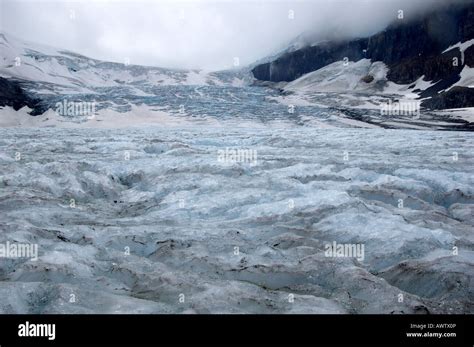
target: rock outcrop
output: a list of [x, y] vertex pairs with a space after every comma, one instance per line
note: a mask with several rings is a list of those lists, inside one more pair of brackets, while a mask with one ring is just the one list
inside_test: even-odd
[[296, 51], [287, 53], [270, 63], [263, 64], [256, 67], [251, 71], [257, 79], [275, 82], [279, 82], [283, 81], [288, 82], [296, 79], [307, 73], [317, 70], [336, 61], [344, 60], [357, 61], [364, 58], [368, 41], [367, 38], [348, 42], [324, 43], [316, 46], [306, 47]]
[[474, 88], [460, 87], [454, 87], [449, 90], [436, 95], [429, 99], [422, 102], [422, 106], [426, 107], [430, 109], [451, 109], [463, 107], [474, 107]]
[[33, 110], [29, 113], [32, 115], [37, 115], [42, 114], [45, 110], [40, 105], [40, 101], [31, 97], [27, 95], [18, 82], [0, 77], [0, 107], [5, 106], [9, 106], [16, 110], [18, 110], [25, 106], [27, 106]]

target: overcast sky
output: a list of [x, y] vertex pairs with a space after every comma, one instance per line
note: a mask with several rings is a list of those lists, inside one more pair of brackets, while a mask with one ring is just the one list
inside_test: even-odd
[[186, 0], [143, 0], [133, 1], [109, 0], [69, 1], [1, 0], [0, 29], [20, 38], [77, 52], [98, 59], [121, 62], [128, 58], [132, 64], [214, 70], [232, 67], [237, 56], [241, 65], [249, 64], [279, 50], [299, 34], [306, 32], [314, 39], [327, 33], [337, 33], [343, 36], [365, 36], [379, 30], [396, 18], [399, 9], [403, 9], [407, 16], [432, 6], [433, 2], [441, 0], [317, 0], [295, 1], [261, 0]]

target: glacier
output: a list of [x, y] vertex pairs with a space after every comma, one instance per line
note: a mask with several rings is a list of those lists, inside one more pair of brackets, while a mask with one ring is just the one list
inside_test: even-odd
[[[414, 85], [397, 85], [386, 80], [386, 64], [363, 59], [358, 62], [336, 62], [287, 84], [264, 85], [251, 78], [250, 67], [226, 71], [175, 70], [99, 61], [75, 53], [22, 41], [0, 32], [0, 77], [18, 82], [29, 95], [40, 100], [43, 112], [31, 117], [31, 108], [0, 107], [0, 245], [37, 246], [38, 258], [0, 256], [0, 313], [376, 313], [474, 313], [474, 173], [473, 109], [434, 111], [422, 109], [420, 115], [380, 114], [382, 105], [401, 100], [414, 100], [414, 90], [432, 85], [421, 77]], [[57, 103], [86, 102], [97, 106], [94, 114], [67, 116], [54, 111]], [[342, 245], [344, 249], [363, 250], [364, 254], [327, 256], [328, 245]], [[462, 82], [471, 81], [471, 70], [464, 71]], [[375, 79], [369, 84], [360, 80], [369, 74]], [[248, 153], [251, 157], [227, 155], [233, 153]]]
[[[116, 129], [41, 127], [0, 129], [0, 243], [13, 242], [39, 245], [38, 261], [23, 259], [0, 259], [0, 313], [421, 313], [472, 313], [474, 298], [474, 219], [474, 144], [470, 132], [335, 128], [323, 129], [301, 126], [239, 127], [232, 123], [216, 126], [211, 123], [201, 126], [192, 123], [163, 127], [137, 127]], [[325, 244], [364, 244], [365, 258], [325, 256]], [[258, 152], [257, 162], [219, 161], [218, 152], [227, 148], [247, 148]]]

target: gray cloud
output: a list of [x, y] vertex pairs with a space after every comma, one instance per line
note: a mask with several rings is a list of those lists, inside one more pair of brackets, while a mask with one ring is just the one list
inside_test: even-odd
[[192, 1], [122, 1], [118, 0], [72, 1], [49, 1], [1, 0], [1, 29], [20, 38], [70, 50], [100, 59], [121, 62], [128, 57], [131, 63], [167, 67], [220, 69], [232, 67], [235, 56], [243, 66], [281, 49], [293, 39], [305, 31], [304, 37], [315, 41], [329, 34], [345, 37], [365, 36], [381, 29], [396, 18], [398, 9], [404, 9], [406, 16], [415, 15], [422, 10], [431, 7], [441, 0], [333, 0], [277, 1], [273, 0], [235, 1], [198, 0]]

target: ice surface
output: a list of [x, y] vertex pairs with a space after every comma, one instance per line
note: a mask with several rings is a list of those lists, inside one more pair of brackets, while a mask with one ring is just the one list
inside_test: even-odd
[[[307, 127], [242, 128], [205, 126], [110, 129], [12, 128], [0, 129], [0, 242], [38, 243], [39, 261], [23, 259], [0, 259], [0, 313], [428, 313], [473, 313], [474, 236], [472, 232], [474, 197], [474, 145], [471, 133], [364, 129], [318, 129]], [[325, 246], [333, 242], [365, 245], [365, 259], [325, 256]], [[257, 163], [218, 161], [218, 151], [226, 148], [245, 148], [257, 151]]]
[[[288, 84], [282, 91], [253, 84], [248, 69], [217, 72], [174, 70], [98, 61], [73, 53], [25, 42], [0, 33], [2, 56], [1, 76], [22, 80], [22, 87], [41, 99], [48, 112], [33, 118], [26, 109], [0, 108], [0, 243], [39, 244], [39, 260], [0, 257], [0, 313], [456, 313], [473, 313], [474, 237], [472, 232], [474, 205], [474, 158], [471, 132], [435, 132], [428, 129], [453, 130], [472, 129], [473, 109], [430, 112], [423, 110], [420, 115], [380, 115], [383, 103], [415, 96], [413, 88], [428, 88], [432, 83], [421, 78], [412, 87], [386, 83], [386, 65], [363, 60], [353, 63], [337, 62]], [[62, 116], [54, 111], [57, 101], [96, 102], [97, 113], [83, 116]], [[364, 246], [362, 256], [327, 256], [328, 244]], [[255, 152], [253, 161], [220, 160], [219, 152], [231, 149]], [[473, 73], [465, 68], [462, 81], [470, 82]], [[385, 130], [380, 128], [424, 129], [423, 131]], [[375, 78], [370, 84], [360, 80], [367, 74]], [[20, 67], [14, 58], [21, 57]]]

